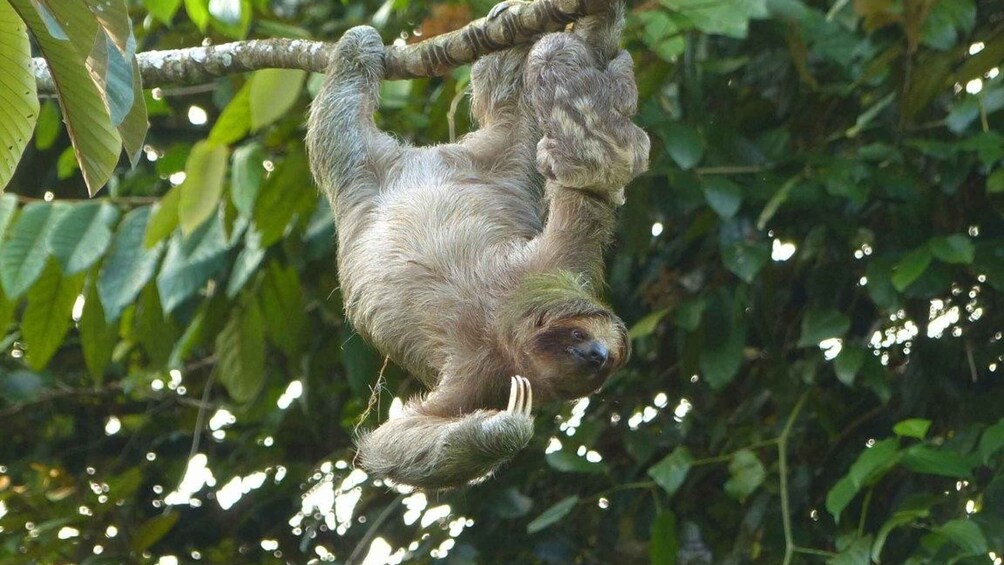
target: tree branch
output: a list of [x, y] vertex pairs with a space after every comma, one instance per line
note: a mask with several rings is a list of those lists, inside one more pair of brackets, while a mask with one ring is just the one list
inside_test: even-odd
[[[386, 78], [393, 79], [442, 75], [457, 66], [472, 62], [482, 55], [527, 42], [540, 33], [561, 30], [566, 24], [584, 16], [599, 13], [607, 8], [612, 0], [537, 0], [532, 3], [512, 6], [495, 19], [478, 19], [460, 29], [407, 46], [387, 46], [386, 51]], [[144, 87], [200, 84], [225, 75], [270, 68], [298, 69], [321, 73], [327, 68], [334, 43], [297, 39], [263, 39], [235, 42], [218, 45], [138, 53], [137, 58]], [[40, 92], [54, 92], [54, 85], [46, 61], [41, 58], [34, 58], [31, 65]]]

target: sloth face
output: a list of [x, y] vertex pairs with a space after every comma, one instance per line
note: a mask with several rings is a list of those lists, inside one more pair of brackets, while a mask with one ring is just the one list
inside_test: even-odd
[[617, 318], [598, 316], [579, 316], [555, 321], [540, 327], [533, 339], [531, 362], [536, 373], [535, 388], [545, 394], [549, 393], [556, 399], [570, 399], [582, 397], [598, 389], [612, 372], [623, 366], [629, 352], [629, 345], [623, 324]]

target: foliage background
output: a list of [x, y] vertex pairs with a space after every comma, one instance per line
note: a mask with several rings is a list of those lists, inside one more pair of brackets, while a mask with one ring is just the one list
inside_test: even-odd
[[[352, 439], [380, 371], [388, 381], [365, 426], [420, 387], [366, 346], [342, 318], [329, 212], [314, 192], [303, 153], [303, 116], [319, 78], [295, 71], [265, 71], [199, 86], [145, 91], [151, 125], [135, 167], [120, 159], [104, 192], [89, 200], [54, 99], [43, 98], [35, 133], [0, 201], [0, 328], [0, 563], [263, 563], [349, 560], [470, 563], [1000, 563], [1004, 550], [1004, 312], [997, 305], [1004, 286], [1004, 84], [1004, 6], [993, 0], [661, 0], [632, 5], [624, 40], [635, 59], [642, 107], [638, 121], [652, 136], [651, 171], [630, 187], [609, 269], [609, 298], [632, 328], [635, 353], [630, 365], [589, 401], [540, 408], [535, 442], [492, 480], [468, 489], [425, 496], [388, 488], [351, 471]], [[310, 37], [334, 40], [351, 25], [373, 23], [389, 43], [453, 29], [486, 12], [491, 2], [450, 3], [301, 0], [128, 0], [138, 52], [252, 37]], [[378, 122], [404, 139], [420, 144], [448, 141], [451, 115], [458, 135], [469, 129], [466, 68], [447, 77], [386, 83]]]

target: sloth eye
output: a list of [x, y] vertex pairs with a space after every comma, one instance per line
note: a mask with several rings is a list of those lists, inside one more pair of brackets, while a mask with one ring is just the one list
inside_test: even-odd
[[584, 341], [585, 339], [585, 333], [578, 329], [573, 329], [571, 333], [573, 340], [578, 341]]

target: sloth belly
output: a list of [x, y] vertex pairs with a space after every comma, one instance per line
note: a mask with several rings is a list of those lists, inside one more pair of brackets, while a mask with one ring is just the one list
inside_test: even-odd
[[528, 196], [488, 185], [458, 185], [440, 184], [386, 192], [367, 220], [371, 223], [340, 250], [342, 288], [350, 321], [382, 352], [431, 386], [459, 340], [471, 339], [471, 332], [486, 331], [486, 315], [505, 285], [498, 275], [504, 257], [514, 253], [539, 231], [541, 220]]

